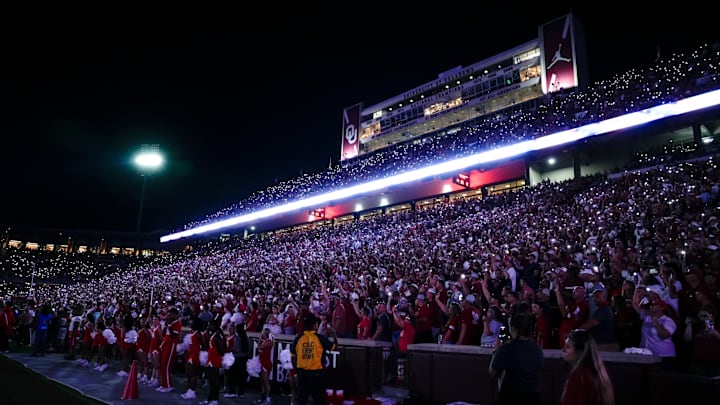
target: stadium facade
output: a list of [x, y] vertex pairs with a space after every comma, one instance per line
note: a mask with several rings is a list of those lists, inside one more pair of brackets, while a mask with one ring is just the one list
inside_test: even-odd
[[574, 88], [587, 86], [588, 70], [584, 31], [579, 21], [572, 14], [568, 14], [540, 26], [537, 38], [466, 67], [459, 66], [439, 74], [437, 78], [393, 97], [367, 107], [360, 103], [343, 110], [343, 122], [341, 160], [346, 162], [363, 155], [406, 142], [422, 142], [423, 138], [442, 132], [453, 131], [477, 118], [485, 116], [536, 100], [550, 93]]
[[[236, 235], [248, 237], [300, 228], [324, 226], [400, 210], [413, 209], [458, 198], [477, 198], [530, 186], [543, 181], [560, 181], [598, 173], [613, 173], [653, 153], [668, 153], [667, 148], [694, 150], [713, 140], [717, 130], [718, 108], [702, 108], [681, 114], [672, 112], [667, 119], [634, 120], [635, 124], [619, 125], [615, 121], [595, 128], [595, 124], [607, 118], [604, 112], [595, 110], [602, 107], [612, 110], [612, 105], [576, 106], [571, 116], [559, 118], [565, 125], [548, 122], [562, 128], [557, 134], [529, 133], [524, 139], [543, 139], [540, 146], [532, 145], [517, 153], [507, 153], [507, 145], [485, 145], [475, 137], [473, 143], [465, 143], [473, 129], [489, 123], [507, 123], [542, 110], [552, 103], [579, 103], [573, 94], [596, 91], [590, 86], [583, 26], [571, 12], [539, 26], [536, 38], [466, 67], [460, 66], [440, 73], [436, 79], [369, 106], [359, 103], [344, 109], [342, 116], [340, 163], [344, 169], [351, 170], [378, 155], [396, 149], [422, 148], [433, 143], [447, 147], [427, 165], [441, 166], [455, 158], [467, 158], [468, 152], [489, 154], [490, 158], [474, 159], [475, 163], [454, 165], [458, 170], [438, 169], [434, 173], [411, 165], [418, 163], [407, 161], [408, 171], [415, 169], [415, 173], [404, 178], [395, 172], [379, 175], [365, 184], [352, 184], [343, 190], [308, 195], [287, 204], [239, 212], [237, 216], [207, 222], [161, 237], [161, 242], [188, 243], [187, 239]], [[619, 116], [639, 109], [641, 103], [628, 102]], [[662, 111], [642, 110], [651, 115], [664, 116]], [[716, 77], [700, 79], [717, 84]]]

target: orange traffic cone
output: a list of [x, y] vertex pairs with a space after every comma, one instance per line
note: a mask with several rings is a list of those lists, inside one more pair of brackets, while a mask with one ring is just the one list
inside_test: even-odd
[[137, 373], [137, 360], [134, 360], [131, 367], [129, 372], [127, 381], [124, 388], [121, 399], [126, 400], [131, 400], [139, 398], [138, 392]]

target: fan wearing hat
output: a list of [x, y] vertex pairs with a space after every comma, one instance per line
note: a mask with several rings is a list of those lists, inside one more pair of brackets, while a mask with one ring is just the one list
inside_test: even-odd
[[[558, 277], [554, 276], [555, 287], [554, 289], [558, 307], [563, 318], [560, 325], [558, 345], [562, 344], [568, 334], [589, 319], [590, 313], [590, 308], [588, 303], [585, 298], [585, 286], [565, 287], [563, 283], [558, 282]], [[566, 290], [567, 287], [571, 290]]]
[[440, 307], [436, 299], [437, 296], [435, 288], [430, 287], [425, 291], [425, 295], [426, 301], [428, 305], [430, 315], [431, 325], [432, 341], [435, 342], [437, 341], [438, 337], [441, 333], [444, 323], [444, 314]]
[[401, 356], [407, 353], [408, 345], [414, 343], [416, 331], [413, 323], [411, 313], [403, 311], [398, 305], [393, 307], [393, 318], [396, 325], [400, 328], [400, 332], [398, 342], [398, 351]]
[[475, 294], [468, 294], [462, 301], [462, 309], [460, 315], [460, 329], [458, 341], [458, 344], [467, 345], [479, 345], [482, 325], [481, 324], [482, 315], [478, 307], [479, 300]]
[[640, 316], [642, 322], [640, 347], [649, 350], [656, 356], [662, 357], [664, 367], [671, 369], [675, 366], [676, 349], [672, 337], [677, 328], [675, 321], [665, 313], [668, 308], [667, 303], [658, 297], [652, 297], [644, 286], [639, 285], [633, 296], [632, 305], [634, 309]]
[[616, 352], [620, 351], [620, 346], [617, 340], [615, 329], [615, 324], [613, 311], [610, 307], [606, 290], [599, 286], [592, 290], [591, 296], [596, 308], [589, 319], [580, 325], [579, 329], [584, 329], [593, 337], [600, 351], [607, 351]]

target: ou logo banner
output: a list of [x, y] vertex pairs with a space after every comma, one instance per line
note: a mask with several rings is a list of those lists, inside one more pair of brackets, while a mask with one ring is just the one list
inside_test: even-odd
[[347, 143], [351, 145], [356, 143], [358, 139], [358, 129], [353, 125], [351, 124], [346, 127], [345, 132], [345, 139]]

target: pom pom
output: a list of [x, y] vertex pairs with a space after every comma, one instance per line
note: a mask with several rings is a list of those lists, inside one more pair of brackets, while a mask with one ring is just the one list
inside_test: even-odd
[[183, 355], [188, 349], [188, 347], [184, 342], [182, 343], [177, 344], [176, 349], [176, 354], [179, 355]]
[[107, 340], [107, 343], [111, 345], [116, 343], [117, 342], [117, 338], [113, 331], [110, 329], [105, 329], [102, 333], [103, 337]]
[[206, 351], [200, 351], [199, 357], [201, 366], [207, 366], [208, 362], [208, 352]]
[[258, 356], [254, 356], [254, 357], [248, 360], [246, 366], [248, 374], [253, 377], [259, 377], [262, 367]]
[[289, 348], [287, 348], [279, 352], [279, 361], [284, 369], [289, 370], [294, 368], [292, 364], [292, 355]]
[[127, 332], [124, 339], [125, 343], [134, 344], [137, 342], [138, 334], [134, 329], [132, 329]]
[[183, 343], [186, 347], [190, 347], [192, 343], [192, 333], [189, 333], [184, 336]]
[[235, 358], [232, 352], [227, 352], [223, 355], [222, 360], [222, 368], [227, 369], [229, 369], [234, 364], [235, 360]]

